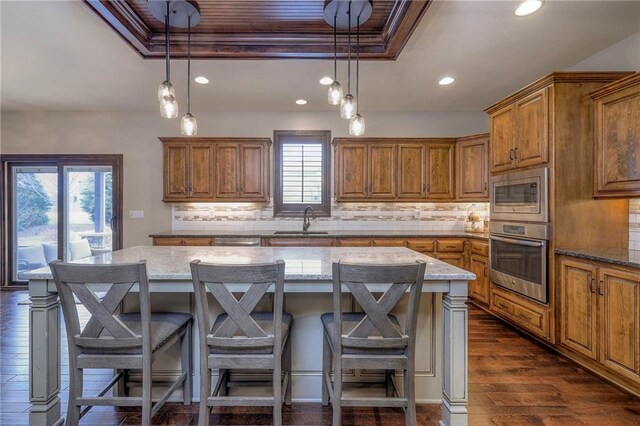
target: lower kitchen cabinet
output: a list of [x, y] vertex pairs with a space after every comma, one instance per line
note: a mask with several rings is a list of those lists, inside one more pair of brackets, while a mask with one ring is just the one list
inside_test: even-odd
[[435, 254], [435, 258], [451, 265], [461, 268], [465, 268], [464, 256], [464, 252], [443, 252], [441, 253], [439, 252]]
[[154, 237], [153, 240], [153, 245], [156, 246], [213, 246], [213, 238], [196, 237], [192, 238], [161, 237]]
[[509, 321], [533, 334], [546, 340], [551, 340], [550, 314], [549, 308], [536, 303], [491, 283], [490, 286], [490, 311], [498, 316], [503, 318]]
[[630, 380], [640, 387], [640, 271], [562, 256], [559, 265], [559, 286], [561, 298], [559, 302], [560, 344], [574, 352], [593, 360], [607, 371]]
[[337, 241], [337, 245], [341, 247], [368, 247], [372, 246], [372, 240], [367, 238], [342, 238]]
[[487, 306], [489, 305], [490, 291], [490, 282], [488, 276], [489, 263], [488, 258], [471, 254], [469, 262], [469, 270], [476, 275], [476, 279], [469, 282], [469, 296], [473, 301]]

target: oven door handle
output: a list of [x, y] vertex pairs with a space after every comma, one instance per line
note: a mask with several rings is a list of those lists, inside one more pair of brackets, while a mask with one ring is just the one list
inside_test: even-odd
[[517, 239], [505, 238], [493, 236], [491, 236], [490, 239], [493, 240], [520, 245], [532, 247], [544, 247], [546, 243], [544, 242], [539, 242], [529, 241]]

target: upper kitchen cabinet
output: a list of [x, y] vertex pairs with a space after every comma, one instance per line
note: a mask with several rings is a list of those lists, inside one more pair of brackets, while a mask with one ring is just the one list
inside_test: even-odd
[[269, 149], [271, 142], [269, 138], [161, 138], [163, 145], [163, 172], [164, 186], [163, 202], [195, 202], [267, 201], [269, 184]]
[[429, 200], [440, 201], [453, 200], [455, 196], [454, 185], [455, 140], [444, 138], [435, 139], [399, 138], [336, 138], [333, 143], [335, 148], [335, 176], [336, 198], [338, 202], [363, 201], [420, 201]]
[[640, 72], [628, 77], [605, 86], [591, 94], [594, 104], [595, 119], [594, 128], [594, 197], [640, 197]]
[[544, 164], [548, 162], [548, 88], [543, 88], [511, 100], [514, 96], [506, 99], [510, 102], [502, 101], [486, 110], [490, 115], [491, 149], [491, 172], [499, 172], [517, 168], [522, 168]]
[[489, 171], [488, 161], [489, 155], [489, 134], [479, 134], [458, 139], [456, 148], [457, 152], [456, 165], [457, 179], [456, 177], [457, 195], [457, 199], [468, 201], [489, 201], [488, 185]]

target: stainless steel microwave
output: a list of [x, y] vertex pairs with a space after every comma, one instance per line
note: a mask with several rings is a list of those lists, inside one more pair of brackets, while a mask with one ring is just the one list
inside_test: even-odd
[[548, 195], [549, 191], [549, 168], [544, 168], [512, 172], [490, 177], [490, 219], [523, 222], [534, 222], [545, 223], [549, 221]]

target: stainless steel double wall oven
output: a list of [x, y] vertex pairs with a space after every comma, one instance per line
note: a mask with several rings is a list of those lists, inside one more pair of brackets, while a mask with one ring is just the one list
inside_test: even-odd
[[490, 277], [492, 282], [517, 293], [543, 303], [548, 303], [548, 262], [551, 227], [549, 221], [549, 168], [511, 172], [492, 177], [490, 181], [490, 224], [491, 258]]

